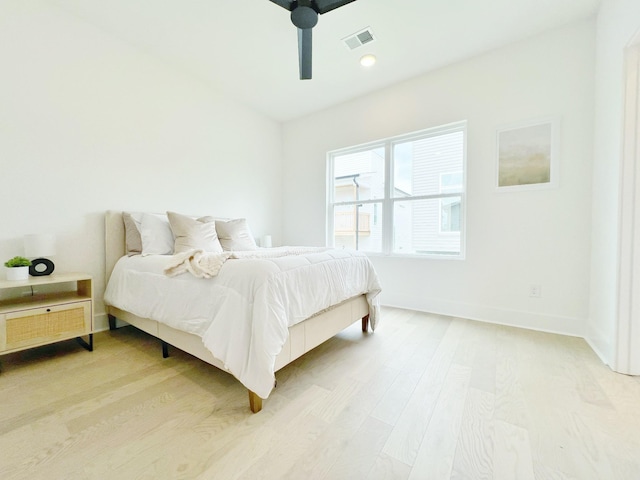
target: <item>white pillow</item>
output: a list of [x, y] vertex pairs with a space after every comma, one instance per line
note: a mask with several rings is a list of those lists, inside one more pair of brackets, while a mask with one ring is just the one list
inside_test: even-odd
[[167, 215], [171, 229], [175, 238], [174, 253], [179, 253], [194, 249], [201, 249], [206, 252], [217, 253], [222, 253], [223, 249], [218, 239], [214, 220], [209, 220], [205, 217], [198, 219], [173, 212], [168, 211]]
[[255, 241], [248, 226], [246, 219], [242, 218], [226, 221], [216, 220], [215, 223], [218, 237], [224, 251], [236, 251], [257, 250], [257, 246]]
[[142, 256], [154, 254], [167, 255], [173, 254], [174, 246], [174, 237], [166, 215], [143, 213], [140, 225], [140, 230], [142, 246]]

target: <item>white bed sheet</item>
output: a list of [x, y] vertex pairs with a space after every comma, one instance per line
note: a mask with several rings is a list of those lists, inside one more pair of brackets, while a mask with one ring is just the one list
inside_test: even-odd
[[370, 324], [375, 328], [379, 313], [377, 297], [380, 287], [377, 275], [368, 257], [359, 252], [347, 250], [327, 250], [322, 252], [262, 259], [228, 259], [216, 277], [208, 279], [197, 278], [187, 273], [171, 278], [162, 273], [173, 257], [161, 255], [122, 257], [115, 266], [105, 292], [105, 303], [139, 316], [162, 322], [174, 328], [198, 335], [213, 355], [224, 363], [226, 369], [249, 389], [265, 399], [273, 388], [275, 376], [274, 370], [275, 360], [287, 340], [289, 327], [324, 309], [360, 294], [366, 294], [370, 309]]

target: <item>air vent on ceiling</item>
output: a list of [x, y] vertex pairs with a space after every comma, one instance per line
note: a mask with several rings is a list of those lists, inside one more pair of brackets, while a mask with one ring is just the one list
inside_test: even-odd
[[375, 40], [373, 33], [370, 27], [368, 27], [362, 30], [342, 39], [346, 46], [351, 50], [358, 48]]

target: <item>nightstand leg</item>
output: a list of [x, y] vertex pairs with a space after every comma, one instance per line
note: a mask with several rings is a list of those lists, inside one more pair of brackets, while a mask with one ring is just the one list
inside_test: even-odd
[[77, 341], [82, 347], [91, 352], [93, 351], [93, 334], [89, 334], [89, 342], [87, 342], [81, 337], [77, 337], [76, 339]]

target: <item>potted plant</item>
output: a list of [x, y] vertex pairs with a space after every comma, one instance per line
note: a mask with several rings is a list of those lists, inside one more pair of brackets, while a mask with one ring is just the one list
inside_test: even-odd
[[15, 256], [4, 263], [4, 266], [8, 268], [7, 273], [7, 280], [28, 280], [29, 268], [31, 265], [31, 261], [24, 257], [19, 256]]

